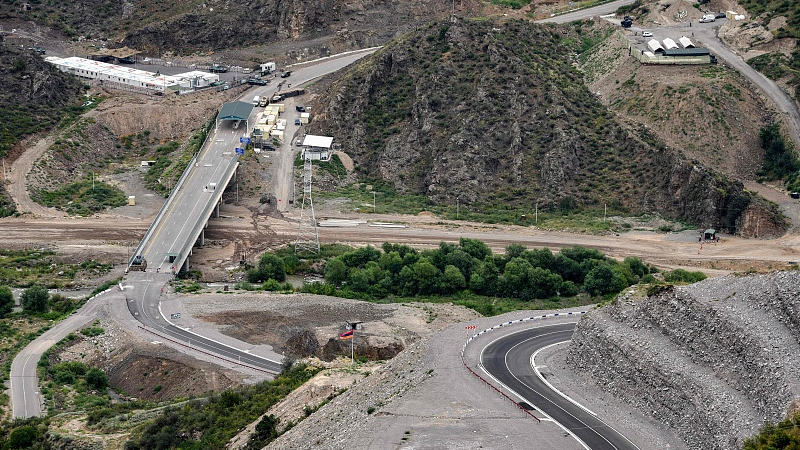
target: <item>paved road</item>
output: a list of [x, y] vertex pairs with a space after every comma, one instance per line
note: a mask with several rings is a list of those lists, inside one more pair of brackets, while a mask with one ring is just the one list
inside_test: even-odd
[[595, 16], [613, 13], [621, 6], [633, 3], [635, 0], [616, 0], [616, 1], [590, 8], [559, 15], [537, 21], [540, 23], [566, 23]]
[[800, 111], [795, 101], [789, 97], [786, 93], [771, 80], [752, 68], [740, 57], [723, 44], [717, 36], [717, 26], [713, 27], [692, 27], [696, 37], [720, 59], [726, 62], [753, 82], [765, 95], [771, 99], [785, 120], [789, 128], [792, 139], [796, 148], [800, 148]]
[[172, 277], [168, 274], [161, 274], [133, 272], [125, 279], [126, 298], [128, 309], [132, 316], [142, 323], [145, 328], [170, 338], [194, 349], [251, 367], [273, 373], [279, 373], [282, 369], [282, 363], [276, 359], [270, 359], [251, 354], [247, 352], [204, 337], [174, 325], [161, 314], [160, 305], [161, 290]]
[[45, 351], [64, 338], [70, 333], [84, 327], [98, 317], [98, 306], [102, 297], [109, 294], [101, 294], [91, 299], [79, 310], [37, 338], [19, 352], [12, 362], [10, 376], [10, 389], [13, 418], [26, 418], [42, 415], [42, 398], [39, 392], [39, 385], [36, 371], [38, 362]]
[[543, 412], [560, 424], [592, 450], [638, 450], [637, 446], [597, 417], [571, 402], [553, 390], [536, 375], [532, 367], [532, 356], [536, 351], [545, 347], [570, 340], [576, 323], [566, 323], [551, 326], [537, 327], [515, 333], [499, 339], [486, 346], [481, 355], [481, 362], [486, 371], [506, 386], [524, 398], [526, 402]]

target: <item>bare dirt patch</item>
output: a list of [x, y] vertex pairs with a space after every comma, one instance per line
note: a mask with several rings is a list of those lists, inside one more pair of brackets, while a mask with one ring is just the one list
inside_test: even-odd
[[254, 345], [266, 344], [281, 352], [302, 357], [313, 355], [330, 361], [337, 356], [350, 353], [350, 342], [343, 342], [338, 339], [339, 333], [345, 332], [345, 323], [362, 322], [363, 329], [356, 333], [355, 353], [373, 359], [383, 359], [390, 358], [414, 341], [444, 327], [479, 316], [474, 311], [461, 307], [444, 304], [410, 303], [404, 304], [378, 304], [332, 297], [299, 294], [237, 293], [235, 297], [221, 294], [184, 297], [181, 302], [185, 312], [192, 316], [212, 324], [222, 333]]
[[211, 391], [218, 391], [239, 384], [241, 377], [216, 365], [197, 360], [157, 343], [144, 341], [112, 321], [102, 320], [96, 325], [104, 329], [104, 333], [94, 337], [84, 337], [77, 333], [81, 338], [58, 353], [57, 358], [62, 361], [79, 361], [93, 367], [99, 367], [107, 373], [111, 388], [124, 396], [159, 401], [170, 400], [178, 397], [199, 396]]

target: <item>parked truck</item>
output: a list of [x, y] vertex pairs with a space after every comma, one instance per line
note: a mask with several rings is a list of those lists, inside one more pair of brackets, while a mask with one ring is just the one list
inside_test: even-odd
[[130, 271], [140, 271], [144, 272], [147, 266], [147, 262], [144, 257], [140, 255], [136, 255], [131, 262], [130, 267]]

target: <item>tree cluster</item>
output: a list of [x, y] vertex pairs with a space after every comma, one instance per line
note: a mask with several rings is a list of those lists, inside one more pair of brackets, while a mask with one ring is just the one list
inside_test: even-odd
[[508, 245], [505, 255], [494, 255], [486, 244], [478, 240], [461, 238], [458, 244], [441, 243], [437, 249], [418, 251], [406, 245], [384, 243], [381, 250], [370, 246], [345, 253], [327, 261], [325, 268], [325, 282], [339, 289], [378, 298], [396, 295], [404, 297], [446, 295], [466, 291], [481, 295], [526, 300], [574, 296], [583, 291], [591, 295], [605, 295], [619, 292], [649, 274], [651, 269], [637, 258], [627, 258], [622, 263], [609, 258], [599, 251], [580, 247], [564, 248], [556, 255], [548, 249], [528, 250], [517, 244]]

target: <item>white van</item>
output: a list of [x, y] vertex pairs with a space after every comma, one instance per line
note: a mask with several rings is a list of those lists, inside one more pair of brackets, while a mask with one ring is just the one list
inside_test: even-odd
[[260, 101], [260, 96], [255, 96], [253, 100], [253, 104], [254, 106], [258, 106]]

